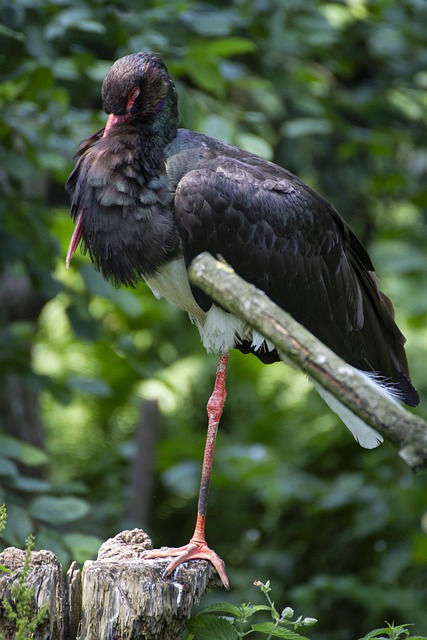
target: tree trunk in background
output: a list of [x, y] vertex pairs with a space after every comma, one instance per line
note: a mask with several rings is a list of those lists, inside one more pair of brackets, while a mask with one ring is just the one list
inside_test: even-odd
[[126, 511], [126, 522], [132, 523], [132, 526], [139, 525], [146, 526], [150, 511], [152, 491], [153, 472], [157, 435], [161, 417], [157, 400], [146, 400], [141, 405], [140, 419], [137, 426], [135, 438], [136, 442], [135, 452], [130, 477], [130, 492], [131, 499]]
[[[43, 429], [39, 412], [38, 392], [31, 387], [31, 382], [14, 373], [10, 373], [6, 375], [3, 387], [0, 393], [0, 413], [5, 431], [10, 435], [22, 441], [43, 449], [45, 444]], [[32, 468], [31, 473], [33, 474], [37, 469]]]
[[[40, 417], [38, 397], [38, 390], [35, 384], [35, 376], [30, 374], [26, 376], [22, 374], [22, 368], [19, 362], [10, 362], [10, 369], [5, 375], [0, 388], [0, 413], [3, 429], [9, 435], [40, 448], [44, 449], [45, 441], [42, 423]], [[0, 325], [6, 325], [12, 323], [36, 323], [47, 299], [39, 293], [33, 290], [30, 280], [25, 276], [21, 276], [6, 270], [0, 278]], [[19, 466], [26, 475], [37, 476], [43, 475], [43, 469], [39, 467], [24, 467]], [[29, 340], [27, 347], [27, 352], [22, 357], [30, 362], [32, 345]], [[28, 372], [30, 365], [25, 363]]]

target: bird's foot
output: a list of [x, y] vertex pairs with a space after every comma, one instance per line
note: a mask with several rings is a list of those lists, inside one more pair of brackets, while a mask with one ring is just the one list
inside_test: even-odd
[[142, 557], [147, 559], [162, 558], [174, 558], [169, 564], [164, 572], [164, 576], [168, 576], [181, 564], [190, 560], [200, 559], [210, 561], [216, 570], [225, 588], [229, 590], [229, 581], [225, 570], [224, 563], [214, 550], [209, 548], [205, 541], [199, 541], [192, 538], [189, 543], [181, 547], [175, 548], [165, 548], [152, 550], [143, 552]]

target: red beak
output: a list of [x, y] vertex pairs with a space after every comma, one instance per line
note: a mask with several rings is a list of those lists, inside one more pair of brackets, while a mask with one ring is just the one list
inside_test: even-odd
[[80, 242], [82, 237], [83, 225], [83, 213], [81, 210], [77, 218], [75, 227], [72, 235], [67, 253], [66, 260], [66, 269], [68, 269], [73, 256]]
[[104, 130], [103, 137], [107, 134], [107, 133], [114, 125], [128, 122], [129, 120], [129, 116], [128, 114], [122, 115], [116, 115], [111, 113], [110, 115], [109, 113], [107, 120]]

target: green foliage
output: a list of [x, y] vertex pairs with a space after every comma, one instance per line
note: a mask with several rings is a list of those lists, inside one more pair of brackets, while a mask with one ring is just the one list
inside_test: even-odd
[[1, 504], [0, 507], [0, 534], [4, 529], [6, 525], [7, 519], [7, 510], [5, 504]]
[[[4, 598], [2, 602], [5, 617], [15, 625], [15, 640], [30, 640], [33, 638], [38, 626], [42, 624], [47, 614], [48, 604], [44, 605], [36, 614], [34, 610], [35, 587], [28, 584], [28, 577], [31, 570], [31, 553], [34, 548], [35, 542], [34, 536], [30, 535], [27, 539], [26, 544], [24, 565], [20, 574], [18, 584], [12, 586], [10, 593], [10, 599]], [[0, 637], [1, 640], [5, 640], [5, 634], [1, 632]]]
[[376, 629], [370, 632], [359, 640], [370, 640], [376, 638], [380, 640], [385, 640], [389, 639], [394, 640], [425, 640], [425, 636], [415, 636], [411, 635], [407, 627], [412, 625], [400, 625], [396, 626], [393, 624], [385, 623], [388, 625], [385, 627], [380, 629]]
[[77, 526], [90, 511], [90, 504], [87, 499], [72, 495], [78, 488], [75, 483], [59, 485], [52, 480], [35, 477], [21, 473], [22, 464], [31, 469], [37, 469], [46, 464], [49, 458], [46, 452], [11, 436], [0, 433], [0, 474], [2, 481], [0, 493], [8, 508], [7, 528], [5, 519], [4, 526], [0, 528], [0, 535], [3, 542], [9, 545], [21, 546], [31, 532], [36, 532], [39, 544], [54, 551], [64, 564], [74, 559], [84, 560], [90, 555], [94, 555], [102, 542], [100, 538], [70, 530], [67, 535], [60, 534], [55, 530], [64, 524]]
[[[1, 503], [0, 508], [0, 534], [3, 532], [6, 526], [7, 518], [7, 510], [5, 505]], [[0, 572], [9, 572], [9, 569], [8, 569], [2, 565], [0, 565]]]
[[[228, 602], [218, 602], [207, 607], [191, 619], [187, 627], [188, 631], [187, 640], [235, 640], [251, 635], [255, 632], [263, 636], [267, 636], [266, 640], [270, 640], [273, 636], [291, 640], [307, 640], [306, 636], [301, 636], [296, 630], [313, 626], [318, 621], [314, 618], [299, 616], [296, 620], [292, 620], [295, 611], [290, 607], [286, 607], [279, 613], [270, 597], [271, 590], [269, 580], [265, 584], [257, 580], [254, 584], [258, 586], [268, 601], [268, 605], [241, 604], [240, 608]], [[272, 621], [257, 623], [252, 623], [251, 618], [261, 612], [269, 612]]]
[[[181, 312], [154, 298], [143, 286], [131, 291], [115, 290], [93, 271], [87, 257], [76, 256], [69, 273], [62, 266], [72, 228], [64, 185], [78, 142], [104, 125], [99, 88], [111, 61], [131, 51], [150, 49], [162, 53], [178, 86], [182, 125], [229, 141], [273, 159], [302, 177], [332, 201], [369, 247], [385, 290], [395, 302], [398, 321], [408, 338], [408, 357], [415, 383], [424, 399], [427, 395], [425, 368], [427, 349], [426, 246], [427, 162], [425, 29], [427, 4], [405, 0], [345, 2], [263, 0], [114, 2], [6, 0], [2, 5], [0, 84], [0, 321], [0, 461], [0, 501], [8, 504], [8, 522], [1, 541], [21, 547], [32, 530], [39, 545], [57, 552], [62, 562], [93, 556], [100, 541], [124, 527], [145, 525], [158, 545], [185, 542], [192, 531], [207, 403], [216, 363], [203, 352], [195, 331]], [[311, 632], [315, 640], [351, 640], [385, 620], [413, 620], [418, 634], [427, 630], [426, 599], [427, 532], [424, 476], [412, 476], [389, 445], [368, 453], [359, 449], [298, 374], [281, 366], [266, 367], [236, 352], [230, 362], [227, 405], [219, 435], [208, 521], [208, 539], [226, 561], [232, 585], [230, 605], [250, 600], [250, 586], [257, 576], [272, 578], [278, 601], [289, 601], [295, 609], [309, 611], [321, 621]], [[143, 523], [128, 514], [135, 497], [130, 489], [136, 426], [142, 420], [141, 403], [147, 399], [159, 402], [160, 424], [153, 469], [152, 503]], [[32, 417], [38, 416], [44, 432], [40, 442], [23, 436], [20, 427], [33, 434]], [[425, 401], [418, 411], [427, 418]]]
[[[254, 586], [258, 586], [267, 599], [269, 605], [255, 605], [243, 603], [240, 607], [227, 602], [217, 602], [207, 607], [191, 618], [187, 626], [187, 633], [184, 640], [237, 640], [249, 636], [255, 637], [267, 636], [267, 640], [276, 637], [284, 638], [288, 640], [308, 640], [305, 636], [300, 635], [297, 630], [301, 628], [310, 628], [318, 622], [315, 618], [300, 616], [293, 621], [294, 611], [291, 607], [285, 607], [280, 614], [270, 596], [271, 589], [269, 580], [265, 584], [260, 581], [255, 581]], [[385, 627], [373, 630], [358, 640], [370, 640], [376, 638], [380, 640], [426, 640], [425, 636], [413, 636], [408, 629], [408, 624], [397, 625], [386, 623]], [[272, 621], [257, 623], [251, 622], [251, 618], [262, 612], [270, 614]]]

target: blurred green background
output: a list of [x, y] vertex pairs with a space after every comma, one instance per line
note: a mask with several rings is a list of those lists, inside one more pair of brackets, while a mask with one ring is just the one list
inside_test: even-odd
[[[395, 304], [398, 322], [408, 339], [408, 352], [414, 384], [426, 400], [427, 238], [427, 3], [423, 0], [234, 0], [230, 2], [58, 0], [5, 0], [1, 7], [0, 48], [1, 81], [0, 234], [0, 502], [7, 503], [9, 519], [1, 544], [23, 546], [30, 531], [37, 535], [37, 546], [55, 551], [65, 566], [94, 556], [101, 541], [125, 528], [144, 526], [157, 546], [186, 543], [193, 530], [206, 421], [204, 408], [213, 383], [217, 358], [207, 355], [184, 313], [153, 297], [143, 285], [134, 290], [114, 290], [92, 269], [87, 258], [77, 254], [68, 273], [63, 261], [72, 231], [64, 185], [78, 141], [104, 126], [100, 95], [101, 82], [113, 59], [137, 50], [161, 52], [178, 86], [182, 125], [242, 146], [287, 167], [332, 201], [369, 248], [383, 287]], [[282, 365], [263, 366], [254, 358], [235, 352], [230, 361], [227, 404], [218, 440], [208, 519], [208, 541], [225, 560], [233, 590], [228, 594], [217, 592], [206, 599], [261, 600], [253, 581], [270, 579], [278, 610], [287, 605], [320, 621], [311, 636], [317, 640], [352, 640], [386, 621], [415, 623], [414, 632], [427, 634], [427, 478], [406, 468], [390, 444], [369, 452], [361, 449], [300, 374]], [[425, 401], [416, 413], [427, 418]]]

